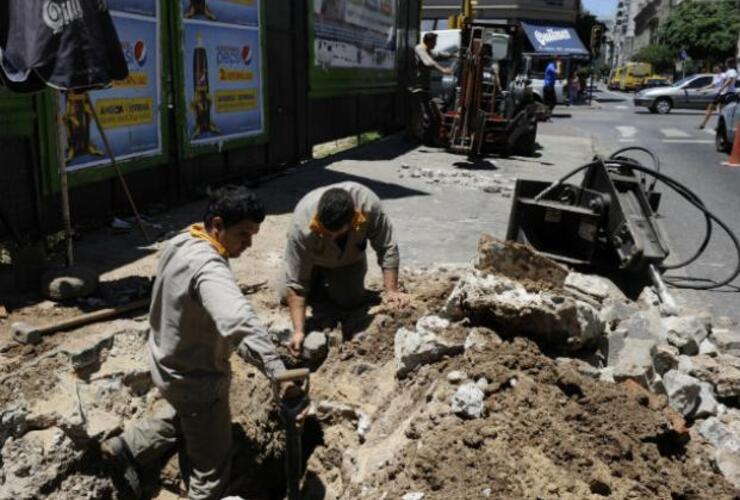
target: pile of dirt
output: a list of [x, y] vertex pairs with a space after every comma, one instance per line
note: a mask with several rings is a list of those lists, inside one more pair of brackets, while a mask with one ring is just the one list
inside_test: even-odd
[[[713, 468], [706, 443], [667, 408], [666, 397], [654, 397], [634, 384], [605, 382], [584, 374], [583, 361], [551, 357], [551, 346], [541, 346], [524, 332], [504, 330], [500, 324], [476, 325], [468, 318], [450, 321], [438, 318], [449, 305], [450, 293], [472, 268], [436, 268], [403, 273], [403, 282], [413, 298], [409, 307], [397, 311], [381, 306], [343, 313], [323, 324], [319, 313], [311, 324], [329, 334], [328, 356], [310, 377], [314, 410], [304, 426], [305, 498], [345, 499], [588, 498], [733, 498], [736, 490]], [[146, 326], [143, 322], [118, 321], [72, 345], [54, 347], [17, 366], [0, 378], [0, 498], [118, 498], [108, 470], [101, 466], [97, 446], [102, 439], [120, 432], [125, 424], [153, 414], [161, 402], [146, 373]], [[233, 495], [260, 499], [283, 498], [285, 481], [283, 465], [285, 438], [269, 384], [257, 370], [234, 355], [231, 399], [236, 446], [233, 470]], [[156, 498], [171, 498], [184, 492], [176, 453], [145, 477], [147, 490]], [[430, 350], [416, 365], [399, 370], [399, 330], [418, 335]], [[253, 301], [264, 317], [276, 320], [285, 315], [268, 289], [253, 294]], [[456, 348], [433, 351], [439, 344]]]

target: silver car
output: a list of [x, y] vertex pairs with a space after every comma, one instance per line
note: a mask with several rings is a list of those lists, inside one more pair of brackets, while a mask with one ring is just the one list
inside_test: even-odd
[[634, 98], [634, 105], [646, 107], [653, 113], [668, 114], [673, 108], [692, 109], [704, 109], [715, 99], [716, 91], [700, 90], [711, 84], [713, 80], [713, 74], [702, 73], [687, 77], [670, 86], [649, 89], [638, 92]]
[[739, 125], [740, 121], [740, 94], [738, 94], [739, 97], [733, 98], [729, 103], [725, 105], [719, 115], [715, 138], [716, 148], [718, 152], [728, 153], [732, 150], [736, 129]]

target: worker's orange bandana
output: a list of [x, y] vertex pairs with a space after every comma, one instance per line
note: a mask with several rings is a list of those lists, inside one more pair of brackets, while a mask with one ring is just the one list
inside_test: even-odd
[[225, 247], [217, 240], [207, 233], [203, 225], [201, 224], [193, 224], [190, 228], [190, 232], [191, 236], [205, 240], [209, 242], [217, 251], [223, 258], [228, 258], [228, 253]]
[[[318, 215], [314, 215], [310, 222], [309, 227], [312, 231], [317, 233], [322, 236], [327, 236], [331, 234], [331, 231], [327, 230], [319, 220]], [[367, 221], [366, 217], [362, 211], [356, 210], [355, 212], [350, 226], [352, 230], [356, 231]]]

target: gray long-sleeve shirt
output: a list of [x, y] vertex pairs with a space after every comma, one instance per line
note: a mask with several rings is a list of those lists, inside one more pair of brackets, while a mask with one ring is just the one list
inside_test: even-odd
[[209, 242], [186, 232], [175, 237], [169, 242], [160, 259], [153, 291], [150, 313], [151, 328], [149, 342], [152, 376], [154, 383], [168, 399], [186, 403], [196, 403], [218, 398], [228, 391], [231, 375], [229, 357], [238, 348], [240, 355], [255, 363], [270, 377], [285, 369], [266, 330], [259, 321], [253, 309], [240, 290], [227, 259], [221, 256]]
[[[364, 257], [368, 241], [377, 254], [378, 263], [382, 269], [397, 269], [399, 265], [399, 251], [393, 236], [392, 224], [383, 209], [379, 198], [371, 190], [356, 182], [344, 182], [315, 189], [303, 197], [295, 208], [288, 236], [285, 261], [286, 267], [286, 286], [300, 293], [309, 292], [313, 267], [337, 268], [354, 264]], [[351, 230], [343, 250], [333, 240], [314, 231], [310, 227], [311, 221], [316, 214], [319, 200], [324, 192], [332, 188], [341, 188], [350, 193], [356, 208], [364, 214], [366, 221], [356, 230]]]

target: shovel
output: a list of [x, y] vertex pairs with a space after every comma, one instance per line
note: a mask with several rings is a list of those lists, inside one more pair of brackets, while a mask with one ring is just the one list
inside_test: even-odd
[[[300, 368], [302, 369], [287, 370], [276, 376], [273, 382], [273, 392], [279, 407], [281, 416], [284, 422], [286, 430], [286, 443], [285, 466], [287, 481], [287, 500], [297, 500], [301, 499], [300, 484], [303, 475], [302, 464], [302, 448], [301, 444], [302, 428], [297, 427], [297, 418], [305, 409], [309, 402], [309, 368]], [[291, 381], [299, 383], [287, 391], [284, 397], [280, 398], [280, 383]]]

